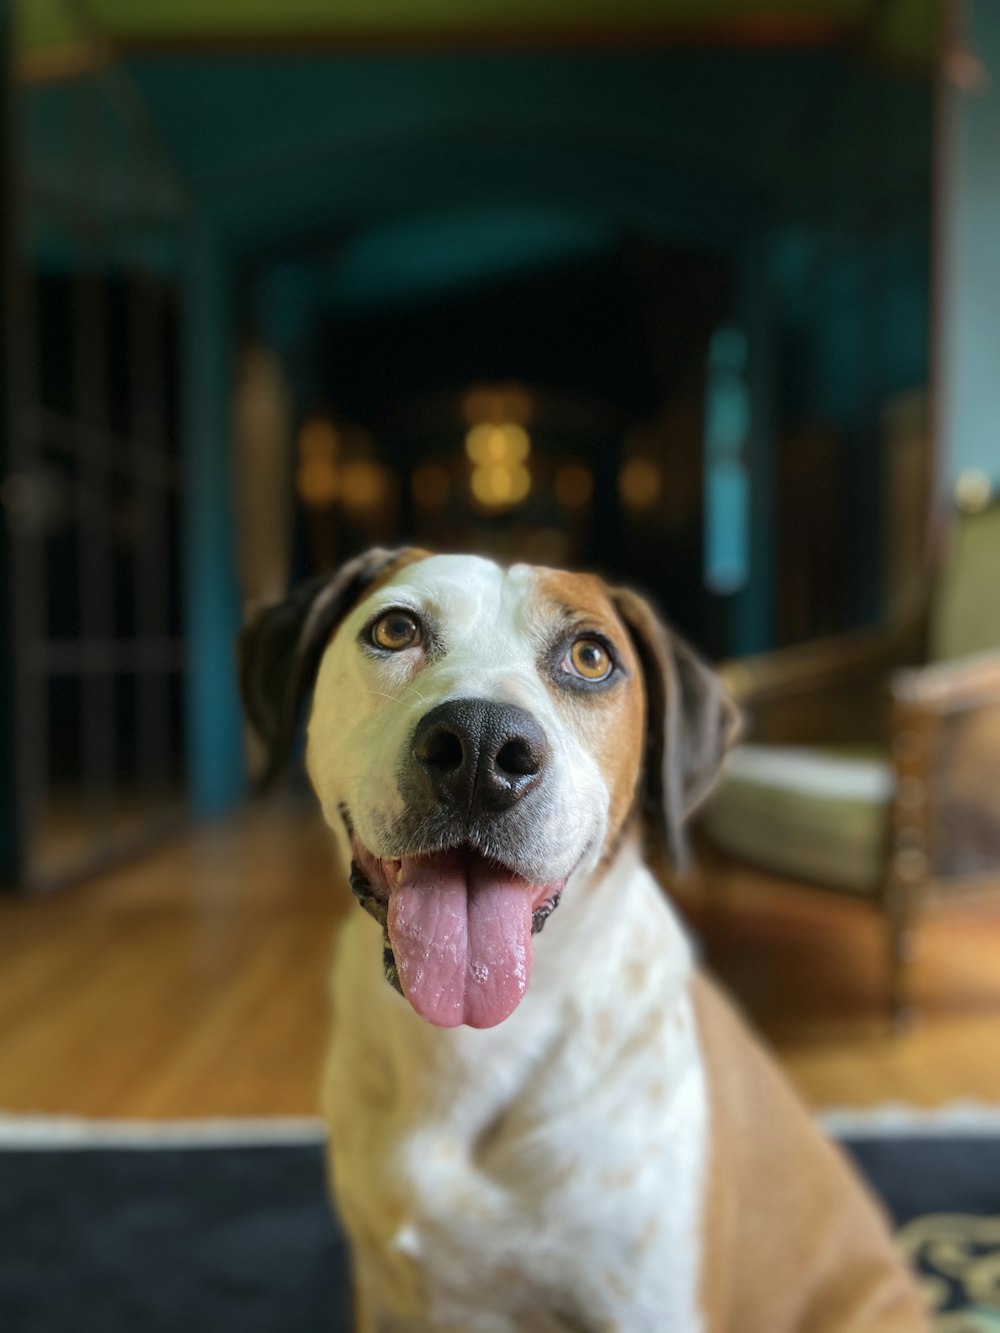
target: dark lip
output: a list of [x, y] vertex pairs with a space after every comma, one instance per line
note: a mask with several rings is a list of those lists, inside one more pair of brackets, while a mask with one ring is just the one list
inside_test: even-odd
[[[364, 878], [370, 894], [387, 903], [390, 891], [390, 884], [373, 885], [359, 862], [359, 850], [365, 861], [380, 868], [387, 862], [440, 854], [463, 848], [504, 872], [530, 885], [543, 886], [519, 869], [484, 848], [476, 837], [449, 838], [405, 844], [395, 856], [379, 857], [365, 846], [356, 834], [348, 805], [342, 801], [338, 808], [352, 845], [352, 890], [355, 873]], [[558, 880], [547, 881], [551, 883], [560, 883], [560, 888], [555, 896], [557, 903], [563, 888], [576, 873], [594, 846], [589, 840], [567, 873]]]
[[[472, 839], [460, 839], [434, 843], [407, 850], [398, 856], [379, 857], [369, 850], [352, 830], [352, 891], [355, 871], [366, 880], [368, 892], [380, 901], [387, 902], [391, 891], [391, 886], [383, 868], [387, 865], [399, 864], [404, 859], [413, 859], [438, 855], [459, 851], [479, 858], [503, 873], [533, 886], [534, 882], [501, 858], [489, 855]], [[374, 879], [368, 867], [377, 868]]]

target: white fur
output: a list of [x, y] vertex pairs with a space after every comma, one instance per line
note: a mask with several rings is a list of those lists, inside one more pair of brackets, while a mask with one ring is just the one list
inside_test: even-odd
[[[546, 632], [530, 566], [516, 566], [506, 571], [485, 560], [467, 556], [436, 556], [408, 567], [346, 618], [320, 665], [309, 728], [308, 767], [329, 825], [342, 833], [337, 803], [347, 799], [358, 834], [367, 848], [380, 858], [399, 854], [390, 833], [403, 810], [396, 780], [397, 763], [417, 722], [435, 703], [470, 695], [518, 705], [534, 714], [554, 748], [549, 801], [545, 818], [534, 831], [530, 879], [548, 883], [595, 862], [607, 831], [608, 787], [595, 760], [566, 725], [538, 672], [536, 658]], [[378, 661], [358, 649], [357, 634], [379, 609], [407, 607], [433, 617], [441, 627], [446, 649], [437, 660], [425, 662], [419, 648]]]
[[[533, 711], [552, 744], [554, 791], [537, 852], [548, 881], [576, 866], [558, 908], [534, 943], [534, 974], [526, 997], [510, 1017], [491, 1030], [441, 1029], [425, 1023], [382, 977], [380, 927], [357, 909], [341, 933], [333, 979], [335, 1023], [325, 1086], [337, 1203], [352, 1242], [366, 1330], [390, 1333], [622, 1330], [626, 1333], [697, 1333], [702, 1190], [708, 1131], [706, 1089], [688, 991], [690, 951], [662, 893], [643, 865], [635, 840], [625, 840], [610, 868], [595, 865], [608, 825], [608, 785], [539, 675], [536, 660], [544, 613], [527, 566], [505, 572], [472, 557], [434, 557], [411, 566], [349, 615], [323, 659], [310, 728], [309, 766], [328, 819], [350, 857], [337, 806], [346, 801], [360, 835], [378, 855], [394, 854], [385, 840], [400, 807], [395, 775], [402, 747], [422, 714], [442, 700], [467, 694], [512, 702]], [[435, 614], [448, 646], [439, 660], [374, 660], [358, 647], [357, 635], [377, 607], [401, 606]]]

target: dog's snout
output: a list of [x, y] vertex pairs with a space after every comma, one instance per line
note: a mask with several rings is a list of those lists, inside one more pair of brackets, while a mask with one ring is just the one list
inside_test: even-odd
[[416, 763], [429, 780], [436, 797], [472, 817], [477, 814], [505, 811], [539, 784], [545, 771], [549, 747], [540, 725], [530, 713], [516, 706], [473, 699], [448, 701], [434, 708], [420, 721], [414, 734], [412, 749]]

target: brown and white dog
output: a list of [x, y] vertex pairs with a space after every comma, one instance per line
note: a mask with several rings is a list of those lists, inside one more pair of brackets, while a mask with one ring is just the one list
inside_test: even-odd
[[287, 756], [302, 698], [313, 688], [307, 766], [362, 906], [343, 927], [334, 970], [335, 1020], [326, 1084], [336, 1202], [352, 1243], [361, 1333], [611, 1331], [643, 1333], [913, 1333], [926, 1328], [920, 1297], [873, 1202], [725, 1001], [697, 969], [669, 903], [643, 862], [640, 822], [652, 809], [675, 856], [681, 855], [682, 820], [709, 790], [736, 722], [717, 677], [633, 595], [586, 575], [412, 551], [371, 553], [259, 615], [243, 636], [243, 683], [249, 714], [278, 766]]

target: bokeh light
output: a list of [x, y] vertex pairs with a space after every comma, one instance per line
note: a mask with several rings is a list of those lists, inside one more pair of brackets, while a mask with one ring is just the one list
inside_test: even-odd
[[492, 508], [508, 507], [519, 503], [525, 499], [531, 488], [531, 475], [524, 463], [505, 464], [501, 463], [474, 467], [470, 481], [473, 496], [483, 505]]
[[650, 508], [655, 505], [660, 496], [662, 488], [662, 475], [660, 469], [652, 460], [642, 457], [634, 457], [624, 463], [619, 474], [619, 490], [622, 501], [627, 507], [638, 510]]

